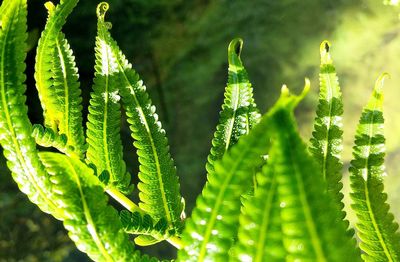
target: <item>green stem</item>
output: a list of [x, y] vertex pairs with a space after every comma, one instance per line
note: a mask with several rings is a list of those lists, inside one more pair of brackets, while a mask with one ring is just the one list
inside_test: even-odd
[[134, 203], [127, 197], [115, 188], [108, 188], [106, 191], [109, 195], [126, 208], [131, 212], [139, 212], [140, 214], [144, 214], [144, 212], [139, 206]]
[[[141, 214], [145, 214], [145, 213], [139, 206], [134, 203], [127, 197], [115, 188], [108, 188], [106, 191], [110, 196], [126, 208], [131, 212], [138, 212]], [[172, 236], [169, 238], [165, 240], [178, 249], [182, 249], [183, 245], [181, 238], [177, 236]]]

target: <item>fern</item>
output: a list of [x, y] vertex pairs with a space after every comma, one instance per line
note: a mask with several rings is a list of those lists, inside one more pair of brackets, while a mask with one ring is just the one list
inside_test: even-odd
[[67, 145], [67, 137], [64, 133], [60, 135], [56, 133], [50, 128], [45, 128], [39, 124], [35, 124], [33, 127], [32, 135], [34, 138], [36, 143], [41, 146], [44, 147], [53, 147], [59, 150], [59, 151], [68, 155], [72, 155], [74, 152], [74, 148], [71, 146]]
[[51, 180], [54, 185], [54, 199], [58, 205], [62, 207], [65, 218], [64, 225], [69, 232], [70, 237], [81, 251], [86, 252], [94, 261], [139, 261], [140, 254], [134, 253], [133, 246], [124, 232], [116, 210], [107, 204], [108, 200], [104, 194], [104, 190], [98, 179], [93, 175], [93, 171], [77, 159], [73, 157], [67, 157], [63, 155], [55, 153], [40, 153], [40, 156], [51, 176]]
[[262, 171], [257, 176], [257, 180], [258, 184], [255, 190], [254, 195], [245, 200], [239, 217], [240, 225], [238, 235], [238, 241], [231, 253], [231, 260], [238, 261], [252, 261], [256, 262], [267, 261], [283, 261], [286, 256], [286, 251], [283, 244], [282, 226], [280, 220], [280, 205], [277, 192], [278, 186], [276, 175], [272, 165], [267, 164], [263, 166]]
[[272, 109], [265, 115], [261, 119], [259, 124], [254, 127], [247, 136], [242, 137], [236, 146], [234, 146], [225, 154], [221, 160], [216, 162], [214, 172], [208, 176], [208, 180], [201, 194], [196, 201], [196, 206], [192, 213], [191, 217], [186, 223], [186, 227], [182, 237], [184, 244], [184, 248], [178, 254], [179, 261], [225, 261], [229, 257], [227, 252], [232, 244], [237, 232], [238, 217], [240, 212], [240, 195], [244, 193], [250, 186], [254, 168], [260, 164], [261, 160], [261, 155], [265, 155], [268, 151], [271, 135], [270, 131], [268, 128], [271, 124], [274, 114], [283, 108], [286, 110], [292, 110], [310, 88], [307, 84], [302, 95], [298, 97], [290, 95], [286, 92], [282, 93], [281, 97]]
[[[49, 11], [48, 19], [45, 27], [39, 40], [36, 56], [35, 71], [35, 75], [36, 85], [43, 110], [44, 111], [45, 125], [57, 131], [61, 123], [65, 121], [79, 121], [79, 116], [75, 116], [71, 119], [69, 115], [65, 115], [65, 106], [70, 104], [64, 102], [69, 101], [68, 97], [62, 104], [54, 87], [64, 87], [66, 83], [55, 83], [55, 80], [68, 78], [67, 85], [67, 89], [71, 87], [76, 89], [76, 69], [74, 69], [73, 60], [69, 50], [65, 49], [60, 51], [58, 47], [68, 47], [60, 42], [60, 32], [62, 27], [65, 23], [67, 17], [76, 5], [79, 0], [63, 0], [60, 4], [55, 7], [51, 2], [47, 2], [46, 6]], [[57, 74], [53, 74], [56, 64], [54, 63], [59, 63], [66, 66], [65, 71], [58, 67], [62, 71]], [[72, 113], [80, 113], [79, 107], [74, 110], [68, 109]], [[61, 62], [62, 57], [67, 59], [63, 62]], [[66, 126], [61, 124], [61, 130]], [[71, 127], [75, 126], [74, 123], [70, 123]], [[76, 94], [77, 90], [71, 91]], [[75, 101], [78, 105], [80, 101]], [[59, 62], [54, 62], [58, 60]]]
[[[35, 68], [36, 84], [44, 111], [45, 124], [32, 126], [27, 115], [25, 91], [26, 24], [27, 8], [26, 0], [5, 0], [0, 7], [0, 141], [9, 167], [20, 189], [43, 210], [61, 220], [78, 248], [97, 261], [159, 261], [135, 250], [129, 234], [134, 235], [134, 242], [140, 246], [152, 245], [166, 239], [179, 249], [177, 261], [357, 261], [362, 258], [367, 261], [400, 261], [400, 233], [386, 202], [387, 196], [383, 191], [384, 161], [384, 146], [382, 105], [383, 101], [382, 87], [385, 74], [377, 80], [372, 97], [363, 111], [357, 131], [351, 168], [352, 206], [358, 218], [357, 226], [362, 256], [356, 246], [343, 209], [340, 178], [343, 165], [340, 160], [342, 139], [341, 119], [343, 108], [339, 84], [329, 51], [330, 45], [325, 40], [321, 45], [320, 92], [318, 109], [309, 151], [300, 136], [295, 123], [294, 110], [308, 91], [310, 84], [308, 79], [302, 94], [298, 96], [291, 95], [285, 85], [277, 103], [261, 118], [254, 101], [250, 82], [240, 57], [243, 43], [241, 39], [233, 39], [228, 48], [228, 81], [225, 91], [225, 98], [206, 167], [208, 180], [189, 219], [185, 222], [184, 201], [179, 192], [180, 186], [166, 136], [144, 85], [110, 34], [111, 24], [105, 21], [108, 3], [100, 3], [97, 8], [97, 26], [95, 72], [93, 90], [90, 100], [86, 142], [82, 125], [82, 110], [78, 74], [73, 53], [61, 29], [78, 0], [63, 0], [56, 6], [50, 2], [45, 3], [49, 16], [38, 46]], [[134, 204], [127, 196], [131, 191], [130, 177], [123, 159], [123, 149], [120, 135], [121, 117], [121, 103], [125, 110], [139, 160], [139, 205]], [[125, 207], [120, 213], [110, 206], [105, 191]], [[49, 147], [57, 148], [61, 153], [37, 152], [36, 143], [42, 151]]]
[[240, 58], [243, 43], [242, 39], [237, 38], [231, 41], [228, 48], [228, 83], [225, 90], [225, 97], [220, 114], [219, 124], [213, 138], [211, 151], [208, 157], [206, 168], [209, 173], [214, 171], [214, 162], [220, 159], [227, 150], [236, 143], [243, 134], [248, 134], [253, 125], [259, 122], [260, 115], [253, 98], [251, 85], [248, 79], [248, 76]]
[[[132, 136], [135, 140], [134, 145], [137, 149], [140, 166], [138, 190], [140, 190], [139, 197], [141, 201], [138, 206], [144, 211], [148, 213], [156, 220], [164, 218], [178, 230], [181, 228], [181, 214], [183, 211], [183, 206], [180, 195], [178, 178], [176, 174], [176, 168], [169, 152], [168, 142], [164, 131], [149, 97], [138, 75], [132, 68], [131, 64], [128, 62], [116, 43], [107, 32], [106, 42], [111, 48], [113, 53], [117, 58], [116, 62], [118, 66], [119, 76], [121, 89], [119, 90], [126, 113], [132, 134]], [[99, 17], [99, 23], [105, 23], [104, 16], [108, 8], [108, 3], [101, 3], [98, 8], [102, 8], [102, 13]], [[103, 28], [107, 28], [106, 23]]]
[[77, 155], [82, 159], [86, 149], [85, 141], [82, 124], [82, 104], [81, 91], [79, 87], [78, 74], [78, 70], [75, 63], [73, 54], [67, 41], [62, 33], [60, 33], [56, 39], [54, 59], [52, 69], [52, 88], [54, 90], [57, 100], [57, 104], [60, 108], [61, 114], [58, 125], [59, 133], [67, 135], [68, 141], [68, 145], [73, 147]]
[[359, 253], [355, 246], [355, 241], [347, 234], [347, 222], [337, 220], [341, 213], [324, 188], [324, 182], [315, 162], [308, 152], [295, 127], [293, 112], [282, 110], [275, 115], [271, 126], [274, 130], [272, 139], [273, 143], [270, 151], [268, 164], [272, 166], [278, 183], [278, 195], [279, 199], [284, 246], [288, 253], [287, 260], [294, 261], [298, 260], [321, 261], [341, 261], [345, 258], [350, 261], [359, 261]]
[[[342, 202], [343, 195], [340, 191], [343, 186], [341, 182], [343, 164], [340, 159], [342, 148], [343, 135], [342, 126], [342, 119], [343, 109], [342, 96], [335, 68], [330, 55], [330, 46], [329, 42], [325, 41], [321, 43], [320, 52], [321, 57], [320, 76], [320, 85], [319, 102], [314, 127], [313, 137], [311, 140], [311, 151], [318, 163], [327, 186], [327, 191], [332, 194], [342, 210], [344, 206]], [[345, 215], [343, 212], [343, 219]]]
[[49, 198], [52, 194], [51, 186], [48, 175], [45, 170], [38, 157], [34, 139], [31, 136], [32, 127], [27, 115], [27, 108], [25, 104], [26, 98], [24, 94], [26, 88], [23, 83], [26, 78], [24, 74], [25, 66], [24, 62], [26, 55], [26, 46], [25, 42], [27, 37], [26, 28], [27, 4], [25, 0], [4, 0], [2, 6], [1, 11], [0, 50], [0, 93], [1, 97], [0, 110], [0, 142], [4, 150], [4, 154], [8, 162], [8, 167], [12, 172], [13, 178], [17, 183], [21, 191], [28, 195], [29, 199], [40, 207], [44, 211], [52, 214], [57, 218], [62, 218], [57, 205]]
[[399, 226], [394, 220], [393, 216], [389, 211], [389, 206], [386, 201], [388, 196], [383, 192], [384, 162], [385, 148], [384, 144], [385, 140], [383, 132], [384, 119], [382, 111], [383, 109], [383, 95], [382, 91], [385, 74], [383, 74], [376, 82], [373, 93], [367, 105], [363, 110], [357, 130], [353, 152], [354, 160], [352, 160], [350, 170], [351, 174], [350, 178], [352, 191], [351, 196], [353, 203], [352, 208], [355, 212], [358, 218], [356, 226], [358, 230], [357, 233], [361, 241], [360, 248], [364, 251], [363, 258], [366, 261], [400, 261], [400, 235], [397, 231]]
[[126, 170], [126, 165], [122, 157], [123, 155], [122, 144], [120, 136], [121, 116], [118, 91], [117, 73], [118, 67], [115, 56], [107, 42], [108, 33], [107, 24], [105, 23], [101, 12], [102, 5], [99, 5], [97, 10], [98, 18], [98, 34], [96, 38], [96, 46], [95, 51], [96, 55], [94, 83], [90, 101], [87, 128], [87, 140], [89, 147], [87, 153], [87, 161], [93, 164], [97, 167], [98, 173], [107, 172], [110, 177], [110, 187], [115, 187], [122, 192], [127, 193], [131, 192], [130, 184], [131, 176]]
[[146, 214], [143, 215], [138, 212], [131, 213], [127, 211], [123, 210], [120, 214], [121, 221], [124, 229], [128, 234], [140, 235], [135, 238], [135, 243], [141, 246], [150, 245], [159, 242], [168, 238], [175, 233], [173, 229], [169, 229], [168, 223], [165, 219], [161, 219], [156, 222], [150, 216]]

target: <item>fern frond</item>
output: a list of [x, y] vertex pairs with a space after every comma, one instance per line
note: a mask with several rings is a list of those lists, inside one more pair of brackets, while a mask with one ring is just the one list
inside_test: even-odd
[[348, 223], [340, 219], [341, 211], [332, 199], [331, 194], [327, 193], [325, 183], [317, 164], [309, 153], [296, 128], [293, 112], [281, 110], [279, 113], [275, 114], [271, 126], [273, 130], [272, 144], [268, 160], [268, 164], [272, 166], [278, 185], [278, 195], [283, 236], [283, 242], [287, 253], [286, 260], [291, 261], [344, 261], [360, 261], [360, 255], [356, 246], [356, 242], [347, 232]]
[[8, 166], [12, 173], [13, 178], [17, 183], [21, 191], [28, 195], [29, 199], [40, 207], [44, 212], [51, 213], [58, 219], [62, 219], [58, 206], [49, 198], [52, 194], [51, 185], [49, 177], [39, 159], [34, 139], [31, 136], [32, 126], [28, 118], [27, 112], [25, 92], [26, 88], [24, 84], [26, 77], [24, 74], [25, 68], [26, 49], [27, 29], [27, 5], [26, 0], [4, 0], [2, 6], [0, 36], [0, 132], [0, 143], [4, 150], [4, 154], [8, 162]]
[[[49, 14], [45, 28], [42, 32], [37, 48], [35, 68], [35, 72], [34, 76], [36, 81], [36, 86], [44, 113], [45, 126], [51, 128], [56, 131], [62, 121], [70, 118], [64, 115], [65, 105], [60, 103], [56, 90], [53, 87], [53, 69], [54, 61], [61, 58], [55, 56], [58, 54], [57, 43], [62, 26], [65, 24], [67, 16], [71, 13], [79, 0], [65, 0], [60, 2], [56, 7], [50, 2], [46, 2], [46, 6], [49, 11]], [[71, 76], [71, 82], [73, 86], [76, 85], [75, 75], [73, 72]], [[68, 65], [73, 67], [67, 71], [74, 72], [73, 61]], [[80, 111], [79, 108], [70, 112], [75, 112]], [[76, 101], [78, 105], [81, 102]], [[69, 51], [64, 50], [67, 54]], [[66, 74], [68, 72], [64, 70]]]
[[[164, 218], [177, 229], [181, 229], [182, 223], [180, 217], [183, 211], [183, 207], [180, 194], [179, 183], [173, 160], [169, 152], [168, 143], [164, 129], [162, 127], [145, 87], [136, 72], [132, 69], [132, 65], [128, 62], [116, 43], [107, 31], [107, 43], [111, 48], [117, 59], [121, 87], [120, 92], [132, 134], [139, 159], [139, 177], [140, 181], [138, 185], [140, 201], [139, 206], [142, 210], [148, 213], [156, 220]], [[102, 3], [98, 6], [103, 9], [99, 16], [99, 23], [104, 23], [104, 16], [108, 7], [108, 3]]]
[[259, 165], [262, 160], [260, 156], [267, 154], [269, 148], [271, 133], [268, 128], [274, 115], [281, 110], [292, 110], [302, 98], [310, 87], [307, 85], [301, 96], [294, 96], [290, 95], [287, 89], [283, 89], [281, 97], [272, 109], [266, 114], [262, 118], [259, 123], [250, 132], [247, 136], [243, 136], [221, 159], [215, 163], [214, 171], [208, 176], [208, 180], [201, 194], [196, 201], [196, 206], [192, 213], [191, 217], [186, 223], [182, 238], [185, 247], [179, 251], [178, 255], [179, 261], [225, 261], [229, 258], [228, 251], [233, 243], [233, 239], [236, 235], [238, 226], [238, 219], [240, 212], [240, 197], [251, 185], [255, 167]]
[[249, 133], [250, 129], [258, 122], [261, 116], [259, 113], [253, 98], [253, 90], [246, 71], [241, 60], [240, 56], [243, 44], [243, 40], [238, 38], [231, 41], [228, 48], [228, 61], [229, 65], [228, 70], [228, 82], [225, 91], [225, 97], [220, 114], [219, 124], [213, 138], [211, 151], [208, 157], [206, 168], [208, 172], [212, 172], [214, 168], [214, 162], [220, 159], [227, 150], [236, 143], [241, 136]]
[[270, 261], [284, 261], [287, 254], [283, 244], [283, 238], [282, 227], [280, 221], [280, 205], [277, 191], [278, 185], [274, 168], [271, 164], [267, 164], [262, 167], [262, 172], [258, 173], [257, 178], [258, 185], [253, 196], [243, 201], [243, 205], [241, 214], [239, 218], [240, 224], [238, 235], [238, 242], [231, 252], [231, 260], [236, 261], [251, 261], [255, 262]]
[[[170, 228], [166, 219], [161, 219], [156, 222], [152, 219], [150, 215], [146, 214], [141, 214], [138, 212], [131, 212], [124, 210], [120, 212], [120, 218], [124, 229], [126, 233], [137, 235], [145, 235], [153, 238], [151, 243], [153, 244], [169, 238], [169, 237], [175, 233], [173, 229]], [[144, 238], [140, 236], [135, 238], [135, 244], [142, 246], [144, 245], [144, 241], [139, 241]]]
[[72, 51], [63, 33], [59, 33], [58, 37], [56, 38], [54, 59], [52, 69], [52, 88], [56, 96], [58, 108], [61, 112], [61, 117], [58, 124], [58, 130], [60, 134], [65, 134], [68, 139], [68, 146], [72, 146], [79, 157], [82, 158], [86, 150], [85, 140], [82, 123], [82, 101], [79, 81], [78, 70], [75, 63], [75, 59]]
[[34, 137], [36, 143], [41, 146], [44, 147], [53, 147], [57, 149], [61, 152], [66, 154], [70, 156], [74, 153], [74, 148], [71, 146], [67, 145], [68, 143], [68, 139], [66, 135], [64, 134], [60, 134], [56, 133], [50, 128], [45, 128], [41, 125], [40, 124], [37, 124], [33, 125], [32, 137]]
[[[99, 174], [105, 171], [109, 173], [110, 179], [110, 187], [115, 187], [119, 190], [128, 194], [131, 190], [130, 186], [131, 176], [126, 170], [126, 165], [123, 159], [123, 152], [120, 134], [121, 118], [120, 104], [119, 103], [120, 97], [118, 93], [119, 84], [118, 81], [118, 66], [115, 55], [112, 52], [111, 48], [107, 42], [108, 30], [107, 25], [102, 18], [98, 15], [98, 33], [96, 39], [95, 56], [96, 54], [95, 69], [95, 75], [93, 87], [93, 91], [91, 94], [87, 126], [87, 142], [89, 146], [86, 155], [88, 163], [94, 164], [97, 168]], [[98, 14], [101, 10], [102, 6], [98, 5]]]
[[394, 220], [394, 216], [389, 210], [389, 206], [387, 202], [387, 196], [384, 192], [383, 178], [386, 174], [384, 169], [385, 141], [383, 129], [384, 125], [383, 110], [383, 83], [386, 75], [384, 74], [377, 79], [372, 96], [370, 98], [368, 103], [362, 112], [355, 139], [355, 145], [353, 149], [353, 154], [354, 158], [351, 162], [350, 172], [351, 190], [352, 188], [351, 197], [353, 201], [352, 208], [355, 212], [358, 219], [356, 224], [357, 234], [361, 241], [360, 248], [364, 251], [363, 258], [366, 261], [400, 261], [400, 235], [398, 231], [398, 225]]
[[[340, 159], [341, 157], [343, 136], [342, 123], [343, 107], [342, 96], [336, 72], [330, 53], [330, 45], [328, 41], [323, 41], [320, 47], [321, 62], [320, 69], [320, 83], [319, 102], [314, 123], [314, 130], [312, 134], [310, 151], [317, 161], [321, 170], [324, 180], [326, 180], [327, 190], [334, 198], [342, 210], [345, 204], [342, 203], [343, 195], [340, 191], [344, 185], [340, 181], [342, 177], [342, 172], [343, 164]], [[342, 218], [346, 215], [343, 211]]]
[[104, 188], [91, 169], [75, 157], [70, 157], [57, 153], [42, 152], [40, 157], [50, 174], [54, 192], [54, 200], [61, 206], [65, 216], [64, 225], [69, 232], [69, 236], [80, 250], [88, 254], [90, 258], [96, 261], [140, 261], [140, 257], [138, 253], [134, 253], [134, 247], [124, 232], [116, 210], [108, 204], [108, 199], [104, 192]]

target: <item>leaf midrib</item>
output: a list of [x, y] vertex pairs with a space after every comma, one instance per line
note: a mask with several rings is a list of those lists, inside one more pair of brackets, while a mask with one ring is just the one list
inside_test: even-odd
[[331, 74], [328, 73], [327, 80], [326, 78], [327, 99], [329, 102], [329, 120], [327, 126], [327, 133], [325, 138], [326, 142], [323, 153], [324, 154], [323, 161], [323, 166], [322, 164], [323, 169], [322, 171], [324, 180], [327, 181], [327, 160], [329, 148], [331, 148], [329, 143], [330, 139], [330, 135], [331, 121], [333, 106], [333, 100], [332, 102], [333, 97], [333, 93], [331, 79]]
[[225, 147], [225, 153], [229, 148], [231, 139], [232, 139], [233, 126], [234, 126], [236, 116], [238, 104], [239, 104], [240, 86], [238, 82], [237, 72], [236, 72], [231, 69], [229, 69], [232, 73], [233, 83], [227, 86], [232, 85], [232, 88], [235, 93], [235, 98], [233, 105], [233, 116], [229, 119], [227, 120], [229, 121], [227, 133], [227, 139]]
[[63, 127], [68, 139], [68, 143], [70, 143], [72, 139], [69, 126], [69, 116], [70, 118], [69, 111], [69, 88], [67, 80], [67, 72], [66, 68], [67, 66], [65, 62], [64, 55], [62, 52], [60, 44], [58, 37], [56, 39], [56, 45], [58, 52], [60, 60], [61, 69], [63, 76], [63, 82], [65, 98], [64, 101], [64, 115], [63, 117], [64, 127]]
[[[109, 105], [108, 107], [109, 97], [109, 83], [110, 65], [109, 60], [110, 62], [110, 57], [109, 55], [111, 51], [107, 45], [106, 47], [106, 52], [107, 60], [106, 58], [107, 64], [106, 63], [107, 68], [107, 72], [104, 75], [105, 79], [104, 88], [104, 104], [103, 125], [103, 139], [104, 151], [106, 166], [106, 170], [108, 170], [112, 180], [115, 179], [114, 175], [115, 175], [111, 167], [111, 163], [109, 151], [108, 135], [108, 111]], [[101, 96], [103, 94], [100, 94], [100, 98]]]
[[273, 200], [276, 193], [276, 179], [275, 172], [273, 172], [273, 176], [272, 179], [271, 184], [268, 191], [267, 192], [267, 197], [265, 203], [261, 226], [260, 227], [259, 231], [261, 232], [258, 238], [257, 245], [256, 253], [255, 262], [263, 262], [265, 247], [265, 242], [268, 232], [268, 227], [270, 224], [270, 218], [272, 210]]
[[150, 129], [148, 123], [146, 116], [143, 111], [142, 107], [139, 102], [136, 96], [134, 89], [129, 80], [127, 76], [119, 58], [117, 58], [116, 61], [120, 70], [124, 77], [125, 82], [128, 84], [128, 88], [133, 92], [130, 92], [137, 106], [136, 108], [143, 122], [141, 123], [145, 126], [146, 132], [150, 141], [151, 146], [154, 157], [157, 173], [158, 181], [160, 188], [160, 194], [162, 199], [164, 212], [166, 216], [167, 221], [172, 224], [173, 223], [172, 216], [165, 192], [163, 178], [160, 165], [158, 153], [156, 149], [153, 137]]

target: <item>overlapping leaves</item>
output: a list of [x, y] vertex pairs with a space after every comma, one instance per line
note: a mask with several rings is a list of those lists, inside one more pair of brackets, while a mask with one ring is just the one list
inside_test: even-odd
[[182, 237], [184, 242], [184, 249], [180, 250], [178, 258], [181, 261], [223, 261], [229, 258], [228, 251], [232, 245], [234, 237], [236, 236], [238, 225], [238, 219], [240, 212], [240, 197], [251, 185], [254, 168], [262, 162], [261, 156], [267, 154], [269, 148], [271, 133], [268, 128], [275, 114], [281, 110], [292, 110], [302, 98], [308, 88], [306, 88], [302, 96], [299, 97], [290, 95], [286, 91], [282, 93], [281, 97], [275, 105], [260, 121], [250, 132], [249, 135], [242, 137], [236, 145], [224, 155], [222, 159], [215, 163], [215, 171], [208, 176], [208, 180], [201, 194], [196, 201], [196, 207], [192, 213], [192, 217], [187, 221], [185, 230]]
[[[105, 44], [109, 47], [116, 60], [115, 61], [118, 72], [119, 86], [120, 86], [119, 93], [122, 97], [122, 101], [134, 140], [134, 146], [136, 147], [140, 165], [139, 168], [139, 177], [140, 181], [138, 187], [140, 191], [139, 196], [141, 203], [138, 204], [140, 208], [151, 215], [156, 220], [164, 218], [179, 231], [182, 226], [181, 219], [181, 215], [183, 211], [183, 206], [180, 194], [179, 183], [173, 160], [169, 152], [168, 142], [164, 130], [162, 127], [145, 87], [139, 77], [118, 47], [117, 43], [113, 40], [108, 31], [104, 30], [104, 34]], [[108, 24], [104, 20], [104, 15], [108, 8], [108, 3], [101, 3], [99, 6], [99, 24], [103, 24], [103, 28], [108, 28]]]
[[70, 237], [75, 243], [79, 249], [86, 253], [95, 261], [139, 261], [139, 254], [134, 252], [133, 246], [124, 232], [116, 210], [107, 204], [108, 200], [100, 181], [94, 175], [92, 170], [75, 157], [68, 157], [64, 155], [56, 153], [40, 153], [40, 156], [51, 176], [54, 194], [53, 199], [58, 205], [62, 207], [65, 227], [69, 232]]
[[26, 78], [24, 74], [25, 68], [26, 46], [25, 42], [27, 37], [26, 29], [27, 9], [27, 5], [26, 0], [6, 0], [2, 2], [1, 11], [0, 46], [0, 94], [1, 98], [0, 109], [0, 143], [3, 148], [5, 157], [8, 161], [8, 167], [12, 171], [13, 177], [22, 192], [28, 195], [29, 199], [40, 207], [43, 211], [51, 213], [57, 218], [61, 218], [57, 205], [48, 197], [52, 195], [51, 186], [48, 175], [39, 160], [34, 139], [31, 136], [32, 126], [28, 118], [27, 111], [24, 82]]

